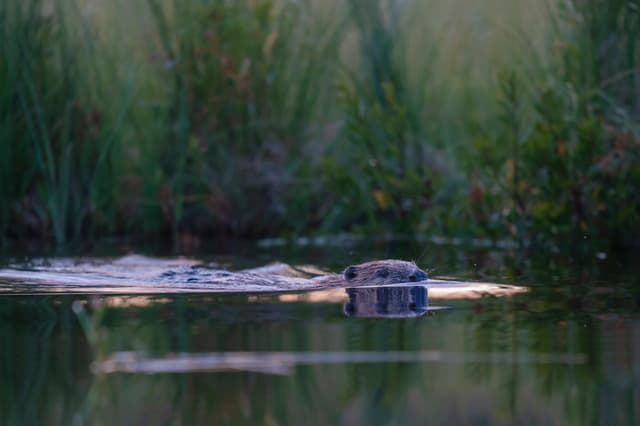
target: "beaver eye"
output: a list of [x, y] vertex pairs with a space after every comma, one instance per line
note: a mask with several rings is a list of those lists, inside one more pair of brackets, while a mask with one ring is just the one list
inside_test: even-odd
[[357, 275], [356, 269], [354, 266], [350, 266], [344, 271], [344, 275], [347, 280], [349, 280], [354, 279]]
[[377, 274], [378, 277], [384, 278], [388, 277], [390, 273], [388, 269], [384, 268], [377, 270], [376, 274]]
[[409, 276], [409, 281], [412, 282], [416, 282], [417, 280], [416, 276], [413, 274]]

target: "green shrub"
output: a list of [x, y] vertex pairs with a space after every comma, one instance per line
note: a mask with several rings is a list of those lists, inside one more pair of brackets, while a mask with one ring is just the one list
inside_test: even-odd
[[298, 190], [306, 185], [305, 179], [313, 162], [309, 157], [309, 140], [316, 138], [314, 126], [321, 130], [323, 117], [317, 114], [318, 107], [332, 101], [331, 93], [320, 89], [332, 83], [333, 65], [324, 56], [335, 54], [337, 30], [317, 16], [314, 23], [309, 21], [312, 11], [308, 6], [286, 3], [278, 5], [270, 0], [249, 3], [232, 1], [196, 2], [171, 20], [156, 2], [150, 0], [167, 54], [172, 62], [173, 89], [163, 170], [167, 178], [162, 203], [175, 231], [209, 231], [256, 235], [307, 223], [307, 216], [295, 217], [288, 213], [290, 203], [306, 203]]
[[640, 203], [634, 193], [640, 182], [639, 117], [635, 113], [637, 97], [629, 97], [627, 93], [636, 91], [637, 65], [640, 52], [637, 43], [639, 6], [633, 2], [607, 2], [607, 8], [601, 1], [585, 1], [570, 4], [571, 8], [561, 9], [557, 23], [557, 67], [538, 77], [539, 81], [524, 83], [513, 74], [502, 78], [502, 132], [496, 144], [483, 138], [477, 142], [473, 154], [484, 160], [487, 167], [476, 172], [481, 176], [474, 184], [470, 213], [491, 235], [510, 234], [522, 240], [539, 241], [562, 241], [569, 237], [594, 239], [601, 244], [629, 244], [640, 229]]
[[[394, 3], [357, 1], [351, 3], [350, 15], [357, 31], [358, 60], [352, 70], [345, 71], [339, 90], [339, 100], [345, 117], [340, 142], [326, 159], [324, 167], [329, 180], [327, 185], [336, 188], [335, 207], [327, 217], [326, 227], [360, 229], [364, 231], [398, 231], [404, 233], [431, 231], [437, 221], [442, 226], [442, 209], [447, 203], [442, 198], [442, 177], [453, 178], [447, 167], [450, 160], [428, 141], [424, 121], [431, 119], [417, 100], [421, 94], [412, 92], [408, 85], [411, 72], [410, 63], [403, 53], [407, 42], [401, 28], [405, 13], [410, 10]], [[429, 76], [424, 76], [422, 82], [427, 81]]]

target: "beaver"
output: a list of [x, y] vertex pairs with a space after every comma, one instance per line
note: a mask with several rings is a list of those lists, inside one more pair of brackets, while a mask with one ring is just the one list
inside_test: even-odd
[[375, 286], [402, 283], [425, 281], [429, 276], [413, 262], [389, 259], [373, 261], [347, 267], [342, 274], [323, 274], [319, 276], [311, 277], [286, 264], [272, 264], [264, 267], [234, 272], [210, 268], [196, 261], [184, 260], [179, 261], [148, 258], [144, 256], [131, 255], [104, 263], [81, 261], [74, 263], [60, 259], [50, 261], [47, 266], [34, 266], [28, 270], [14, 269], [0, 270], [0, 278], [10, 279], [15, 282], [54, 284], [56, 291], [87, 290], [95, 288], [104, 292], [121, 291], [150, 291], [273, 291], [314, 289], [338, 287]]
[[246, 273], [263, 276], [267, 275], [294, 278], [303, 278], [312, 275], [320, 275], [311, 279], [318, 287], [330, 287], [343, 286], [347, 287], [368, 286], [374, 286], [424, 281], [428, 279], [428, 274], [420, 268], [413, 262], [391, 259], [372, 261], [347, 267], [342, 274], [326, 274], [312, 267], [294, 267], [281, 263], [272, 264], [257, 268], [245, 270], [235, 274]]

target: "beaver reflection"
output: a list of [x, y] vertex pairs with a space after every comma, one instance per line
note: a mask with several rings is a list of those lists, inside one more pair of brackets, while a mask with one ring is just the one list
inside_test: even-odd
[[384, 318], [415, 317], [421, 315], [428, 311], [428, 291], [425, 287], [419, 286], [395, 286], [391, 287], [371, 287], [345, 288], [350, 301], [344, 303], [344, 312], [347, 316], [354, 317], [386, 317]]

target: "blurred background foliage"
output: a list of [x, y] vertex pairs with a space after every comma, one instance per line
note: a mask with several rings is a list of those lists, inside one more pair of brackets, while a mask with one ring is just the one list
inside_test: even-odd
[[6, 0], [0, 3], [0, 231], [3, 242], [38, 238], [57, 242], [123, 235], [160, 235], [178, 239], [217, 235], [252, 237], [340, 232], [421, 234], [556, 243], [587, 238], [601, 246], [636, 246], [640, 230], [640, 10], [638, 0], [510, 1], [391, 1], [187, 0], [110, 1], [82, 0]]

